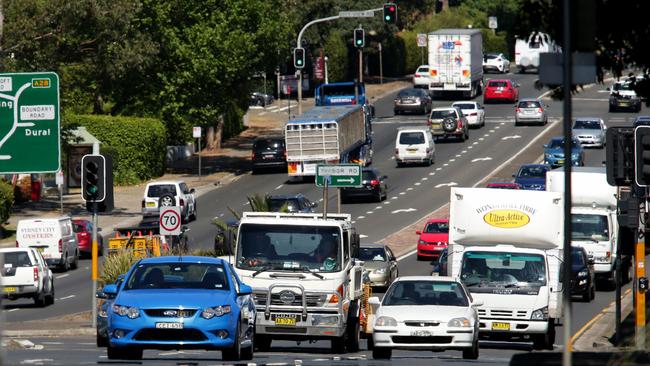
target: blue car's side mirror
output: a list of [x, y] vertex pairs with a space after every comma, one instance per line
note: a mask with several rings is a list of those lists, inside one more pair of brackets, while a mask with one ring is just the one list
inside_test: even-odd
[[108, 296], [113, 295], [117, 295], [117, 285], [113, 284], [108, 284], [106, 285], [105, 285], [103, 290], [104, 294]]
[[252, 294], [252, 289], [249, 285], [243, 284], [242, 285], [241, 283], [239, 292], [238, 294], [239, 296], [248, 295]]

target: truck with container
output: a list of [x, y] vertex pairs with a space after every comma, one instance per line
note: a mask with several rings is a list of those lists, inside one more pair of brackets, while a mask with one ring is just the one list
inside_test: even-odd
[[255, 341], [256, 347], [262, 351], [268, 350], [273, 340], [290, 340], [299, 341], [330, 340], [332, 353], [356, 352], [359, 348], [360, 324], [364, 296], [363, 263], [356, 260], [359, 248], [359, 236], [353, 228], [350, 214], [329, 214], [324, 218], [322, 214], [295, 213], [246, 212], [242, 216], [239, 224], [236, 242], [231, 261], [237, 274], [242, 281], [253, 288], [253, 296], [257, 310]]
[[534, 349], [553, 349], [555, 338], [555, 325], [562, 316], [561, 298], [564, 285], [561, 281], [561, 270], [563, 259], [563, 199], [561, 193], [538, 191], [494, 190], [487, 188], [451, 188], [448, 260], [452, 276], [460, 278], [475, 299], [484, 302], [477, 310], [480, 319], [479, 334], [483, 340], [533, 342]]
[[517, 65], [519, 73], [524, 73], [531, 70], [538, 70], [540, 59], [540, 53], [556, 53], [560, 52], [560, 49], [549, 34], [535, 31], [530, 34], [527, 38], [521, 39], [517, 38], [515, 41], [515, 64]]
[[477, 29], [442, 29], [428, 34], [428, 59], [430, 80], [429, 91], [433, 97], [451, 93], [461, 93], [464, 98], [473, 98], [482, 93], [483, 83], [483, 40], [481, 31]]
[[[597, 284], [603, 284], [610, 288], [614, 288], [615, 282], [617, 248], [619, 240], [619, 226], [617, 218], [617, 187], [608, 185], [605, 167], [573, 167], [571, 175], [572, 185], [572, 205], [571, 212], [572, 234], [571, 241], [572, 245], [583, 247], [587, 252], [589, 259], [593, 258]], [[548, 171], [546, 177], [546, 190], [554, 192], [564, 192], [564, 168]], [[626, 255], [621, 257], [621, 267], [623, 282], [627, 282], [631, 277], [630, 271], [632, 267], [631, 257]]]
[[316, 165], [321, 164], [358, 163], [365, 166], [371, 163], [373, 154], [372, 143], [371, 118], [362, 105], [341, 105], [339, 106], [329, 106], [315, 107], [293, 119], [289, 120], [285, 126], [285, 142], [288, 174], [290, 178], [299, 178], [316, 175]]

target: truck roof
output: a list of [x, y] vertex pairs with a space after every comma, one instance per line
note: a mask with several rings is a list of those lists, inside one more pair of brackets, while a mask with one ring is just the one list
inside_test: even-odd
[[359, 109], [364, 108], [360, 105], [337, 105], [333, 106], [317, 106], [306, 112], [287, 122], [288, 125], [294, 124], [321, 122], [330, 122], [338, 120]]
[[478, 29], [440, 29], [436, 31], [434, 31], [429, 33], [429, 35], [473, 35], [482, 32]]

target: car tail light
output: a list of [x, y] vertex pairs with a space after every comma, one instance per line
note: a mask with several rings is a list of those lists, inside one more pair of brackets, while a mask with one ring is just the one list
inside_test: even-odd
[[184, 203], [184, 199], [180, 199], [180, 206], [184, 206], [185, 202]]
[[33, 278], [34, 282], [38, 282], [39, 278], [39, 272], [37, 267], [34, 267], [33, 270]]
[[343, 294], [344, 288], [342, 283], [337, 289], [337, 294], [333, 294], [330, 299], [329, 302], [330, 303], [338, 303], [341, 298], [343, 298]]
[[379, 185], [381, 183], [377, 180], [371, 180], [370, 183], [370, 185], [374, 187]]
[[63, 249], [63, 243], [62, 239], [59, 239], [58, 243], [58, 247], [59, 253], [62, 253]]
[[515, 110], [516, 113], [520, 113], [521, 111], [521, 109], [517, 107]]

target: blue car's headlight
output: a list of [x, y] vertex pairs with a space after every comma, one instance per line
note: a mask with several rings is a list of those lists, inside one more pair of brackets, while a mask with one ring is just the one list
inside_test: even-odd
[[134, 319], [140, 316], [140, 313], [139, 308], [135, 307], [124, 306], [118, 305], [113, 305], [113, 313], [114, 313], [120, 316], [126, 316], [131, 319]]
[[219, 306], [208, 308], [202, 311], [201, 316], [205, 319], [211, 319], [215, 317], [220, 317], [231, 312], [231, 307], [230, 305], [227, 305], [223, 306]]

